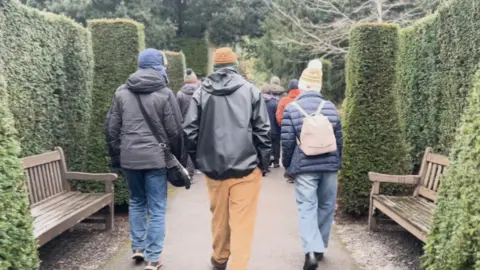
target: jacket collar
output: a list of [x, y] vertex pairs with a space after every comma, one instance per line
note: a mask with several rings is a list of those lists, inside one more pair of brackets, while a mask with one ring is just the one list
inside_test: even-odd
[[318, 92], [314, 91], [305, 91], [301, 93], [297, 98], [298, 99], [308, 98], [315, 97], [323, 99], [325, 98]]
[[294, 98], [298, 97], [301, 93], [302, 92], [298, 89], [293, 89], [289, 91], [288, 96], [288, 97], [293, 98]]

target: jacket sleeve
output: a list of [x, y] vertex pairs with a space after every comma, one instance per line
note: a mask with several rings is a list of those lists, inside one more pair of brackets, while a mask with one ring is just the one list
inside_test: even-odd
[[267, 108], [263, 98], [261, 96], [260, 92], [257, 89], [258, 95], [254, 96], [252, 107], [253, 108], [251, 122], [253, 130], [253, 142], [257, 151], [260, 161], [259, 167], [264, 171], [268, 170], [269, 162], [270, 164], [271, 149], [272, 145], [270, 135], [270, 126]]
[[296, 145], [296, 138], [295, 127], [288, 108], [284, 111], [283, 115], [281, 128], [281, 132], [282, 152], [283, 153], [282, 158], [282, 163], [285, 168], [287, 168], [290, 166], [293, 155]]
[[[187, 156], [185, 152], [183, 135], [181, 131], [182, 124], [183, 120], [182, 114], [178, 103], [173, 91], [170, 90], [169, 93], [168, 99], [168, 103], [172, 113], [176, 128], [178, 128], [178, 130], [180, 134], [178, 141], [174, 142], [179, 144], [175, 146], [180, 152], [176, 154], [175, 155], [181, 164], [185, 166], [187, 161]], [[174, 146], [172, 145], [171, 144], [172, 152]], [[169, 143], [173, 144], [173, 141]]]
[[183, 147], [183, 139], [182, 135], [181, 126], [177, 121], [171, 107], [169, 103], [166, 103], [163, 107], [163, 125], [165, 128], [169, 141], [171, 153], [180, 161], [182, 160], [184, 151]]
[[109, 111], [107, 113], [104, 123], [105, 134], [108, 151], [109, 155], [111, 159], [111, 164], [112, 168], [120, 168], [120, 132], [122, 124], [122, 117], [121, 106], [114, 95]]
[[198, 169], [196, 162], [196, 152], [199, 132], [200, 120], [201, 116], [199, 112], [201, 111], [200, 107], [201, 105], [199, 101], [199, 97], [202, 92], [197, 90], [194, 94], [192, 98], [189, 106], [185, 118], [183, 125], [184, 133], [186, 141], [186, 145], [187, 151], [195, 165]]
[[335, 125], [334, 130], [336, 139], [338, 156], [339, 158], [339, 170], [343, 169], [342, 168], [342, 160], [343, 142], [343, 134], [341, 121], [339, 116], [339, 120], [337, 124]]
[[[183, 94], [179, 91], [176, 96], [179, 107], [181, 112], [182, 118], [184, 118], [186, 116], [187, 110], [188, 108], [186, 103], [185, 105], [185, 98]], [[184, 119], [182, 119], [183, 122]]]
[[276, 120], [279, 126], [280, 125], [281, 127], [282, 123], [282, 120], [285, 107], [285, 103], [283, 99], [281, 99], [278, 105], [276, 112]]

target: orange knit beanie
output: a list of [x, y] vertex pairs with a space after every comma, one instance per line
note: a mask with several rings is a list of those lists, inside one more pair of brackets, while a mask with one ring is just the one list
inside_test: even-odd
[[215, 54], [214, 63], [216, 65], [223, 65], [236, 63], [237, 59], [237, 55], [233, 52], [231, 48], [225, 47], [224, 48], [220, 48], [216, 50]]

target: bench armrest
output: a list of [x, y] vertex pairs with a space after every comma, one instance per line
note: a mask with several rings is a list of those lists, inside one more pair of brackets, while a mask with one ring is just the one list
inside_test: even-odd
[[392, 183], [405, 184], [416, 185], [418, 184], [420, 180], [420, 176], [418, 175], [390, 175], [377, 173], [373, 172], [369, 172], [368, 174], [369, 180], [373, 182], [386, 183]]
[[114, 181], [118, 178], [117, 174], [111, 173], [93, 173], [73, 172], [66, 172], [66, 179], [71, 180], [92, 181], [109, 181], [113, 182]]

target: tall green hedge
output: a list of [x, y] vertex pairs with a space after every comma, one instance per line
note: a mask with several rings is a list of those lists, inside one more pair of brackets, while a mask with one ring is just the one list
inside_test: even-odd
[[456, 135], [456, 139], [451, 151], [449, 168], [442, 178], [442, 183], [440, 187], [437, 209], [433, 220], [433, 224], [425, 247], [426, 253], [424, 260], [424, 266], [426, 270], [448, 269], [452, 270], [475, 269], [480, 269], [480, 206], [479, 202], [480, 194], [480, 182], [478, 178], [480, 174], [480, 163], [478, 158], [480, 154], [480, 101], [480, 73], [478, 71], [473, 89], [469, 94], [468, 103], [468, 108], [462, 119], [459, 130]]
[[323, 71], [323, 76], [322, 93], [328, 100], [335, 101], [335, 94], [331, 92], [333, 91], [331, 81], [332, 66], [332, 62], [328, 60], [324, 59], [322, 59]]
[[[122, 19], [107, 20], [102, 19], [88, 21], [88, 27], [92, 34], [93, 51], [95, 59], [95, 75], [92, 98], [93, 102], [92, 119], [89, 131], [90, 137], [88, 146], [87, 167], [89, 172], [105, 172], [109, 170], [110, 159], [108, 153], [105, 140], [103, 124], [113, 96], [117, 88], [126, 82], [127, 78], [138, 69], [138, 53], [145, 48], [144, 37], [144, 29], [143, 25], [132, 20]], [[129, 194], [124, 179], [118, 179], [115, 184], [115, 202], [118, 204], [128, 203]], [[103, 185], [96, 183], [78, 183], [77, 185], [80, 189], [89, 191], [103, 189]]]
[[181, 51], [185, 54], [187, 68], [192, 68], [198, 77], [206, 77], [208, 74], [208, 58], [209, 52], [207, 43], [205, 39], [193, 38], [179, 38], [176, 42], [175, 50]]
[[399, 45], [399, 60], [397, 64], [397, 84], [396, 88], [399, 110], [407, 141], [411, 148], [410, 155], [418, 166], [424, 150], [428, 146], [434, 146], [436, 151], [444, 154], [448, 153], [454, 139], [455, 133], [466, 104], [466, 97], [472, 84], [472, 78], [480, 61], [480, 36], [477, 31], [480, 27], [480, 2], [471, 0], [452, 0], [442, 6], [435, 14], [424, 19], [410, 27], [401, 30]]
[[[9, 111], [8, 100], [9, 95], [5, 87], [5, 82], [1, 74], [4, 72], [2, 68], [3, 63], [0, 60], [0, 214], [0, 269], [37, 269], [39, 264], [35, 240], [33, 234], [33, 219], [31, 215], [25, 181], [21, 164], [19, 157], [21, 148], [17, 138], [18, 135], [15, 130], [13, 116]], [[0, 23], [2, 19], [2, 14], [0, 14]], [[0, 39], [2, 36], [2, 31], [0, 31]]]
[[169, 88], [176, 93], [181, 89], [184, 84], [184, 74], [186, 67], [185, 57], [182, 52], [178, 52], [166, 51], [165, 54], [167, 58], [168, 62], [168, 67], [167, 72], [169, 80]]
[[[342, 207], [345, 212], [359, 215], [367, 213], [371, 184], [366, 174], [370, 171], [383, 173], [404, 173], [408, 168], [407, 154], [401, 133], [398, 114], [396, 110], [394, 94], [396, 51], [398, 39], [398, 29], [397, 25], [381, 24], [361, 24], [353, 29], [350, 35], [350, 45], [347, 69], [347, 97], [348, 101], [345, 105], [343, 164], [341, 175], [341, 197]], [[403, 192], [403, 187], [388, 185], [382, 185], [382, 192], [389, 194]]]
[[3, 74], [8, 86], [9, 99], [9, 107], [14, 117], [19, 136], [19, 140], [22, 147], [22, 156], [37, 154], [51, 149], [55, 146], [62, 146], [67, 156], [68, 165], [73, 169], [83, 169], [90, 116], [93, 73], [93, 58], [89, 31], [65, 17], [43, 12], [23, 6], [16, 0], [2, 0], [0, 4], [1, 19], [0, 24], [0, 32], [4, 32], [0, 44], [0, 58], [4, 66]]

